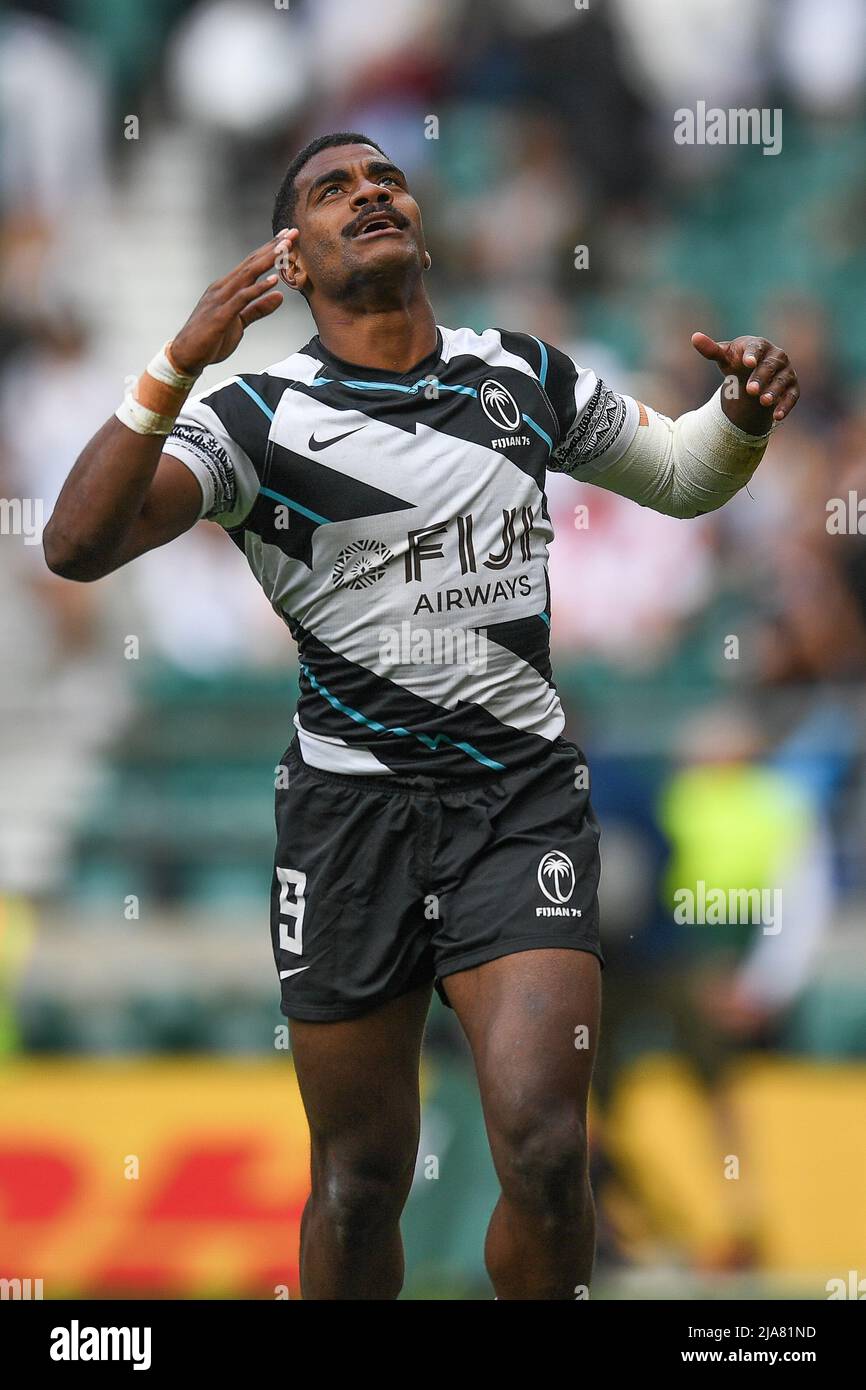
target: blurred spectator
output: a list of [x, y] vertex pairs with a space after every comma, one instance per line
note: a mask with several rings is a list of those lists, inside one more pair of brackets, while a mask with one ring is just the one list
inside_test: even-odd
[[92, 51], [57, 24], [13, 12], [3, 17], [0, 38], [0, 234], [2, 273], [0, 277], [0, 305], [4, 318], [18, 324], [39, 308], [48, 313], [55, 293], [63, 287], [68, 295], [74, 290], [67, 269], [81, 251], [84, 226], [98, 225], [107, 201], [106, 140], [106, 87]]

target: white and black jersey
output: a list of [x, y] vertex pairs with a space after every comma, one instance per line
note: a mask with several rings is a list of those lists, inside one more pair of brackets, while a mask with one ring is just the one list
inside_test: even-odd
[[405, 374], [367, 368], [336, 359], [315, 336], [304, 348], [261, 373], [234, 376], [188, 401], [164, 447], [196, 473], [203, 492], [202, 516], [221, 524], [244, 553], [263, 590], [298, 642], [301, 693], [295, 720], [303, 760], [327, 770], [352, 774], [422, 774], [450, 779], [502, 772], [539, 761], [563, 732], [564, 716], [552, 677], [549, 653], [550, 599], [546, 556], [553, 533], [544, 493], [547, 469], [579, 474], [582, 466], [617, 461], [635, 436], [639, 411], [634, 399], [617, 394], [559, 350], [527, 334], [438, 327], [436, 350]]

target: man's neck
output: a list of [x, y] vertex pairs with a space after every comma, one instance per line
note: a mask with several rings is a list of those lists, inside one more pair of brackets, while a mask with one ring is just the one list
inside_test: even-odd
[[343, 360], [370, 368], [406, 372], [435, 350], [437, 339], [436, 324], [432, 308], [426, 294], [422, 292], [407, 305], [379, 310], [352, 310], [343, 305], [318, 306], [316, 319], [320, 340], [327, 350]]

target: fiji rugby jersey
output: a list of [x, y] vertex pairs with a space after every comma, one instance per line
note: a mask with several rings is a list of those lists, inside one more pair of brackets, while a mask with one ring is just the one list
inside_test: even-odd
[[527, 334], [438, 327], [436, 349], [406, 374], [367, 368], [335, 358], [315, 336], [304, 348], [259, 374], [236, 375], [189, 400], [164, 448], [195, 472], [203, 492], [202, 516], [220, 524], [241, 548], [267, 597], [298, 643], [300, 697], [295, 719], [302, 756], [313, 765], [348, 774], [423, 774], [451, 779], [502, 772], [540, 760], [563, 731], [564, 717], [550, 669], [547, 547], [554, 536], [544, 494], [546, 469], [581, 474], [618, 460], [636, 433], [639, 409], [561, 351]]

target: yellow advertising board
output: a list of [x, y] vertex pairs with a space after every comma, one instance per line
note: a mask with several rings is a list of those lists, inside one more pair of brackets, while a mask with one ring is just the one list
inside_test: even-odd
[[5, 1064], [0, 1079], [0, 1277], [42, 1279], [43, 1297], [128, 1293], [139, 1297], [227, 1295], [274, 1298], [281, 1287], [296, 1295], [299, 1221], [308, 1190], [308, 1133], [289, 1058], [275, 1060], [25, 1061]]

